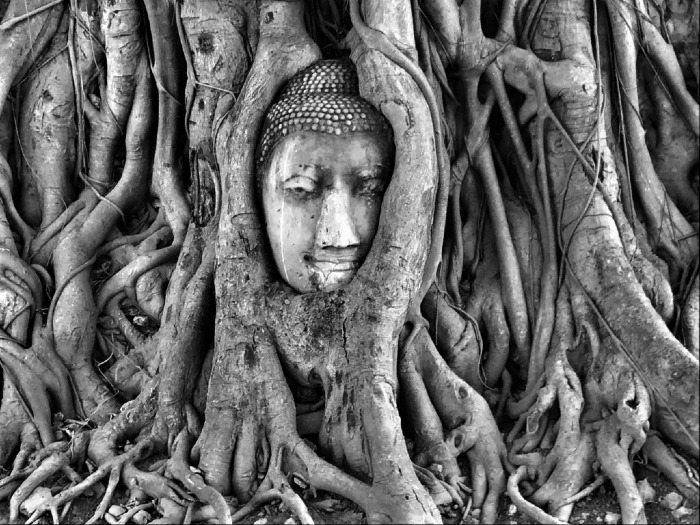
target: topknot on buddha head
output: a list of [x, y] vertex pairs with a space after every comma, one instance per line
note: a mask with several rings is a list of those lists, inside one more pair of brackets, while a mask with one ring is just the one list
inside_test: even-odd
[[319, 60], [293, 76], [278, 95], [276, 101], [267, 112], [258, 149], [257, 162], [258, 166], [264, 165], [275, 146], [285, 137], [299, 131], [317, 132], [338, 136], [351, 133], [369, 133], [377, 135], [383, 143], [390, 147], [393, 143], [393, 135], [391, 127], [385, 117], [373, 106], [359, 95], [358, 78], [354, 65], [349, 59]]

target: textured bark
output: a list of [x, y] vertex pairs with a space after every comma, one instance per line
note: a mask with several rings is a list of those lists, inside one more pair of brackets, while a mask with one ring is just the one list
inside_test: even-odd
[[[380, 0], [109, 0], [0, 0], [0, 377], [0, 435], [1, 499], [8, 498], [13, 519], [26, 510], [23, 501], [65, 476], [70, 483], [37, 504], [31, 522], [47, 511], [58, 522], [67, 503], [105, 482], [108, 486], [92, 521], [104, 518], [120, 485], [136, 499], [157, 501], [161, 521], [237, 521], [276, 498], [302, 523], [312, 522], [306, 503], [320, 489], [361, 505], [369, 523], [438, 522], [450, 506], [479, 508], [481, 522], [495, 522], [504, 488], [524, 514], [543, 523], [565, 523], [593, 477], [613, 482], [624, 522], [645, 523], [644, 505], [630, 461], [640, 451], [691, 501], [698, 502], [697, 483], [686, 463], [699, 457], [698, 332], [698, 14], [676, 0], [658, 3], [573, 0], [434, 1]], [[254, 156], [265, 114], [287, 79], [322, 57], [349, 56], [358, 70], [360, 94], [385, 115], [393, 130], [395, 161], [370, 252], [351, 282], [336, 291], [298, 294], [277, 274], [259, 206]]]

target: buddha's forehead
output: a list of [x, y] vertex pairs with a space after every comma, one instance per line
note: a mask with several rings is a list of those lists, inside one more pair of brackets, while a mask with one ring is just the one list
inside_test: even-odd
[[304, 131], [295, 133], [286, 137], [276, 146], [271, 154], [270, 174], [283, 172], [293, 169], [311, 169], [316, 168], [322, 171], [326, 168], [334, 171], [341, 170], [351, 172], [360, 168], [380, 169], [387, 168], [391, 165], [391, 158], [392, 148], [377, 134], [366, 132], [350, 133], [338, 136]]

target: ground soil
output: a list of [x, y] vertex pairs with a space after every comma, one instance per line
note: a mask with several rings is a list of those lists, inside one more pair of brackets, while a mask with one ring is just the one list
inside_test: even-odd
[[[700, 515], [697, 508], [690, 514], [678, 519], [674, 518], [669, 510], [662, 505], [661, 501], [669, 492], [677, 492], [674, 487], [654, 470], [644, 465], [638, 465], [635, 473], [638, 480], [646, 479], [656, 492], [655, 500], [646, 504], [645, 511], [649, 523], [664, 524], [693, 524], [700, 523]], [[303, 495], [315, 523], [339, 524], [348, 523], [366, 523], [363, 512], [354, 504], [325, 493], [319, 493], [314, 496], [310, 494]], [[606, 517], [616, 513], [619, 519], [619, 507], [612, 485], [607, 481], [602, 487], [576, 505], [569, 523], [579, 524], [592, 523], [606, 523]], [[291, 524], [289, 511], [278, 503], [273, 503], [261, 508], [240, 523], [259, 525]], [[95, 493], [75, 501], [67, 517], [66, 523], [85, 523], [92, 515], [100, 499], [100, 493]], [[504, 494], [501, 499], [499, 515], [497, 523], [513, 525], [531, 523], [528, 518], [515, 510], [508, 496]], [[443, 518], [445, 523], [450, 525], [478, 523], [478, 514], [463, 515], [463, 511], [458, 509], [443, 509]], [[8, 503], [4, 502], [0, 507], [0, 523], [9, 523]], [[123, 490], [116, 495], [114, 503], [128, 506], [127, 495]], [[51, 523], [50, 516], [46, 515], [37, 523]], [[153, 519], [160, 516], [153, 508], [150, 512]]]

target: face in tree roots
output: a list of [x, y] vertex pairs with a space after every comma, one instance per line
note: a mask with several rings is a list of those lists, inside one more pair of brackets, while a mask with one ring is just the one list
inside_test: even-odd
[[[529, 519], [542, 523], [566, 523], [577, 500], [608, 479], [618, 495], [623, 523], [645, 523], [644, 502], [631, 466], [639, 457], [656, 465], [691, 505], [698, 503], [699, 403], [698, 136], [698, 5], [674, 0], [505, 0], [492, 2], [400, 0], [229, 0], [2, 0], [0, 15], [0, 494], [13, 519], [65, 521], [72, 500], [106, 485], [92, 521], [103, 519], [118, 488], [145, 506], [155, 502], [162, 522], [237, 521], [272, 500], [281, 500], [301, 523], [313, 522], [306, 505], [319, 489], [356, 502], [370, 523], [441, 522], [441, 510], [454, 506], [479, 510], [480, 522], [494, 523], [503, 492]], [[357, 72], [355, 97], [372, 108], [383, 128], [331, 133], [301, 127], [280, 137], [264, 155], [265, 117], [298, 72], [331, 58]]]

